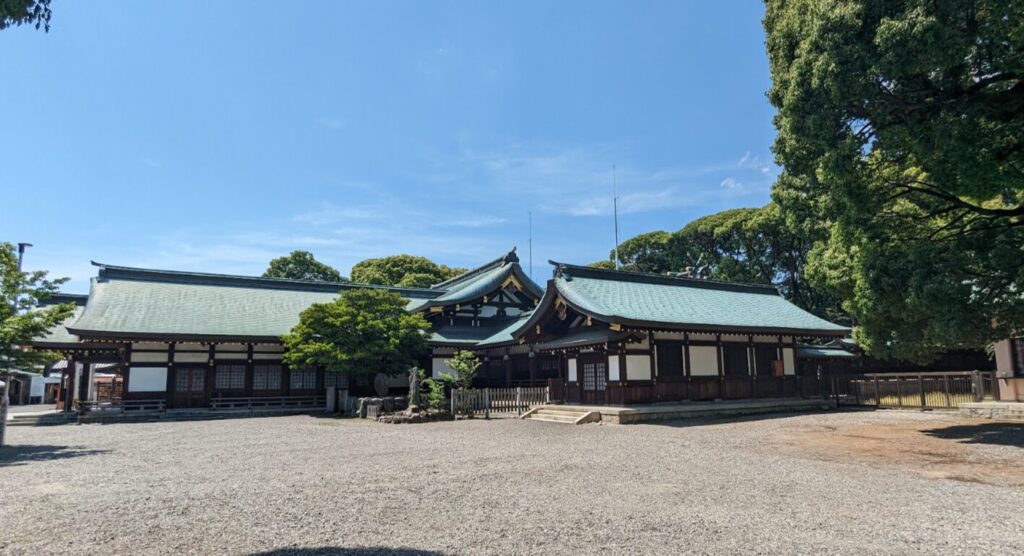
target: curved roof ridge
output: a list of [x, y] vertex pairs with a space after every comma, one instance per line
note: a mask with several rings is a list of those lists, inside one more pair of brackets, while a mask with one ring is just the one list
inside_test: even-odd
[[565, 277], [570, 280], [574, 275], [578, 276], [627, 282], [646, 283], [685, 287], [692, 287], [777, 295], [781, 295], [778, 289], [775, 285], [704, 279], [649, 273], [634, 271], [605, 269], [559, 262], [552, 260], [547, 261], [555, 266], [554, 275]]
[[454, 285], [465, 281], [488, 270], [502, 266], [506, 264], [519, 261], [516, 251], [517, 247], [513, 246], [513, 248], [506, 254], [480, 266], [476, 267], [451, 278], [430, 286], [431, 289], [446, 289]]
[[99, 268], [99, 279], [116, 279], [177, 283], [214, 286], [247, 287], [301, 291], [311, 291], [334, 292], [351, 289], [381, 289], [419, 297], [434, 297], [444, 292], [428, 288], [388, 286], [347, 282], [328, 282], [285, 278], [263, 277], [184, 271], [153, 269], [113, 265], [90, 261]]

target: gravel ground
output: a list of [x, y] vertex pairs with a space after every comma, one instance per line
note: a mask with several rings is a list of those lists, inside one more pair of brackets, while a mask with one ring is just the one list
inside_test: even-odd
[[[950, 416], [897, 412], [858, 412], [786, 416], [759, 419], [622, 426], [583, 425], [504, 420], [395, 425], [304, 416], [214, 421], [11, 428], [8, 436], [13, 447], [0, 450], [0, 553], [279, 553], [283, 554], [504, 553], [818, 553], [1020, 553], [1024, 545], [1024, 489], [926, 476], [907, 466], [807, 451], [792, 441], [800, 435], [920, 421], [935, 426], [963, 424]], [[979, 460], [1023, 459], [1021, 443], [975, 443], [970, 448]]]

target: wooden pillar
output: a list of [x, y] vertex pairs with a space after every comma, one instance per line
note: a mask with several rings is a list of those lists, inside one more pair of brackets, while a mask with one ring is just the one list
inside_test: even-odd
[[67, 370], [68, 376], [66, 384], [66, 390], [64, 393], [64, 412], [72, 412], [74, 408], [74, 395], [76, 380], [77, 361], [73, 355], [69, 360]]
[[254, 348], [253, 344], [247, 344], [246, 366], [245, 377], [245, 397], [253, 397], [254, 373], [254, 365], [253, 354]]
[[89, 401], [90, 371], [92, 364], [90, 363], [84, 363], [81, 376], [78, 385], [78, 398], [80, 403]]
[[174, 358], [175, 344], [172, 342], [168, 344], [168, 370], [166, 378], [165, 401], [165, 407], [169, 408], [174, 407], [174, 401], [173, 392], [174, 392], [177, 370], [174, 364]]
[[529, 354], [529, 384], [531, 387], [536, 386], [536, 371], [537, 365], [536, 356], [536, 352], [531, 351]]
[[505, 373], [506, 375], [505, 384], [506, 388], [511, 386], [513, 364], [510, 356], [507, 352], [503, 357], [503, 359], [505, 366]]

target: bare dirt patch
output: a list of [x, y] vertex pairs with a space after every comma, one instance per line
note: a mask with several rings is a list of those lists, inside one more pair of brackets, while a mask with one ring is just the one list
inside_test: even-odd
[[926, 477], [949, 479], [965, 482], [1024, 488], [1024, 424], [974, 419], [962, 419], [950, 414], [924, 420], [906, 418], [890, 412], [891, 419], [865, 424], [820, 426], [782, 434], [783, 443], [816, 459], [828, 461], [858, 461], [874, 465], [906, 468]]

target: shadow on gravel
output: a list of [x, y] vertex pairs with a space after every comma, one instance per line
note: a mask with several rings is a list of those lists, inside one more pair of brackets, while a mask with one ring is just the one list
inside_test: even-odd
[[111, 450], [93, 450], [73, 448], [67, 446], [47, 445], [8, 445], [0, 448], [0, 468], [9, 466], [22, 465], [36, 461], [60, 460], [106, 453]]
[[969, 444], [988, 444], [1024, 448], [1024, 424], [1006, 423], [987, 423], [974, 425], [958, 425], [922, 431], [926, 435], [941, 439], [954, 440]]
[[255, 553], [251, 556], [332, 556], [336, 555], [355, 556], [397, 556], [401, 555], [418, 556], [441, 556], [442, 552], [429, 551], [407, 548], [373, 547], [348, 548], [342, 547], [316, 547], [314, 548], [285, 548]]
[[843, 408], [839, 409], [808, 411], [780, 412], [770, 413], [713, 417], [699, 417], [679, 419], [645, 421], [640, 425], [663, 426], [681, 428], [719, 424], [725, 424], [782, 419], [788, 419], [801, 416], [820, 415], [830, 415], [846, 413], [860, 413], [866, 411], [874, 411], [874, 409], [854, 408]]

